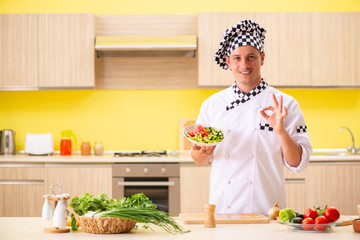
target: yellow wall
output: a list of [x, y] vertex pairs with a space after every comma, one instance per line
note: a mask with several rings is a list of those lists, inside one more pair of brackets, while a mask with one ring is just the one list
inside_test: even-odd
[[[60, 130], [72, 129], [80, 141], [104, 141], [105, 150], [135, 150], [178, 149], [178, 123], [181, 118], [196, 118], [202, 101], [219, 90], [66, 90], [50, 90], [48, 91], [0, 91], [0, 129], [10, 128], [16, 130], [16, 146], [18, 151], [24, 149], [25, 136], [27, 132], [38, 133], [52, 132], [55, 140], [55, 149], [59, 150]], [[243, 4], [234, 0], [229, 1], [207, 0], [194, 1], [184, 0], [175, 5], [173, 1], [157, 1], [143, 0], [138, 2], [107, 0], [98, 1], [40, 0], [31, 1], [23, 0], [0, 0], [0, 13], [22, 13], [93, 12], [97, 14], [194, 14], [207, 11], [337, 11], [360, 11], [360, 0], [341, 0], [333, 1], [321, 0], [315, 1], [311, 0], [281, 1], [256, 0]], [[350, 137], [348, 133], [337, 131], [342, 126], [349, 126], [354, 132], [356, 142], [360, 142], [360, 89], [333, 89], [329, 90], [315, 89], [282, 89], [287, 93], [295, 97], [302, 108], [309, 130], [314, 148], [328, 148], [345, 147], [350, 144]], [[79, 150], [79, 144], [74, 146], [74, 150]]]

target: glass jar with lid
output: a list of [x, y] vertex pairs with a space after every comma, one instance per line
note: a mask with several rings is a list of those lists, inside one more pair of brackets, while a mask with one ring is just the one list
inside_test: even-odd
[[96, 155], [103, 155], [104, 152], [104, 148], [102, 142], [95, 142], [94, 149], [95, 156]]
[[91, 153], [91, 146], [89, 142], [82, 142], [81, 147], [81, 155], [90, 155]]

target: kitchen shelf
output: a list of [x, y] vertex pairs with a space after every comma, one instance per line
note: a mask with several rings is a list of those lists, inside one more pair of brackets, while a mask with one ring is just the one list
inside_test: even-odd
[[125, 55], [130, 53], [133, 56], [139, 56], [147, 55], [154, 56], [158, 55], [162, 56], [174, 53], [178, 56], [193, 57], [195, 56], [195, 52], [197, 48], [197, 36], [193, 35], [187, 35], [183, 36], [97, 36], [95, 43], [95, 49], [99, 58], [101, 53], [108, 52], [124, 53]]

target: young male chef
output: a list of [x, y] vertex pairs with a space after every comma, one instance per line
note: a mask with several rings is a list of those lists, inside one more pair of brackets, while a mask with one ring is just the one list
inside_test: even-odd
[[285, 182], [283, 170], [284, 166], [292, 172], [298, 172], [305, 169], [312, 151], [312, 147], [302, 113], [296, 100], [290, 96], [270, 86], [261, 76], [261, 67], [264, 63], [265, 56], [264, 49], [265, 30], [256, 23], [249, 20], [243, 20], [227, 29], [215, 54], [215, 61], [223, 69], [230, 69], [235, 80], [234, 84], [226, 89], [214, 94], [204, 101], [201, 107], [197, 123], [211, 126], [221, 129], [225, 136], [223, 141], [215, 147], [201, 147], [193, 145], [191, 155], [196, 164], [201, 166], [211, 161], [210, 197], [209, 202], [216, 205], [216, 212], [227, 213], [261, 213], [267, 215], [267, 211], [277, 202], [280, 208], [286, 208]]

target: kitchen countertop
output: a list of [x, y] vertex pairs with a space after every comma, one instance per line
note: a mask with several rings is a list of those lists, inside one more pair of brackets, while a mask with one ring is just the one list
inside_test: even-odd
[[[69, 156], [62, 156], [57, 153], [47, 156], [30, 156], [26, 154], [22, 153], [14, 155], [0, 155], [0, 163], [110, 163], [145, 163], [192, 163], [193, 161], [190, 156], [191, 155], [187, 152], [175, 156], [157, 157], [114, 157], [112, 153], [106, 153], [101, 156], [92, 155], [86, 156], [82, 156], [81, 154], [75, 153]], [[360, 162], [360, 155], [319, 155], [318, 154], [310, 156], [310, 163], [323, 162]]]
[[6, 218], [2, 217], [0, 220], [0, 235], [2, 240], [21, 240], [25, 239], [30, 240], [49, 240], [54, 239], [58, 240], [65, 239], [117, 239], [121, 238], [132, 239], [152, 239], [156, 240], [167, 239], [188, 239], [193, 240], [206, 239], [219, 240], [230, 239], [258, 239], [277, 240], [281, 239], [302, 240], [312, 239], [322, 240], [343, 239], [352, 240], [359, 239], [360, 234], [353, 231], [352, 225], [335, 227], [333, 231], [328, 233], [314, 232], [296, 232], [288, 230], [286, 226], [274, 222], [267, 224], [217, 224], [216, 228], [206, 228], [202, 225], [183, 225], [180, 220], [179, 223], [187, 230], [192, 231], [183, 235], [179, 234], [174, 235], [158, 230], [154, 232], [140, 228], [131, 230], [129, 233], [115, 234], [93, 234], [80, 231], [76, 231], [68, 233], [44, 233], [43, 228], [53, 227], [52, 222], [43, 220], [39, 217], [33, 218]]

